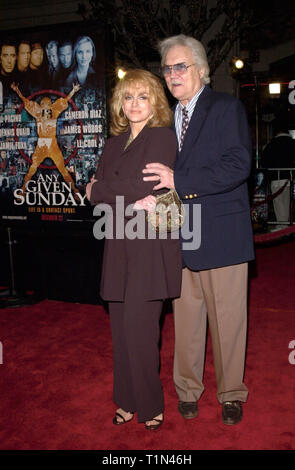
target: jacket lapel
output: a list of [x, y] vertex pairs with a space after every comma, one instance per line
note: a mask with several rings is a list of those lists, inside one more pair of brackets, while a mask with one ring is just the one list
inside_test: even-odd
[[184, 139], [182, 149], [177, 156], [176, 167], [181, 168], [186, 160], [190, 153], [191, 149], [197, 140], [206, 119], [212, 100], [212, 90], [206, 85], [205, 88], [201, 94], [197, 102], [193, 113], [187, 130]]
[[147, 128], [146, 126], [145, 126], [134, 140], [130, 143], [126, 149], [125, 150], [125, 146], [128, 140], [130, 134], [129, 130], [126, 134], [124, 132], [124, 139], [122, 139], [122, 145], [121, 152], [121, 156], [125, 156], [129, 151], [133, 151], [143, 140], [144, 139]]

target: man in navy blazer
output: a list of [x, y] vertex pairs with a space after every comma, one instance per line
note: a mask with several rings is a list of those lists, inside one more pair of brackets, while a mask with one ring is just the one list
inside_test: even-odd
[[[178, 410], [185, 419], [195, 418], [198, 413], [198, 401], [204, 390], [203, 381], [207, 320], [210, 328], [217, 385], [217, 397], [222, 406], [222, 419], [224, 424], [237, 424], [242, 418], [242, 403], [247, 401], [248, 390], [243, 381], [246, 348], [247, 316], [248, 263], [254, 256], [252, 227], [250, 216], [247, 185], [251, 164], [251, 142], [245, 110], [241, 102], [228, 94], [215, 92], [207, 85], [210, 81], [206, 52], [201, 43], [193, 38], [182, 35], [168, 38], [160, 43], [163, 74], [170, 92], [178, 101], [175, 110], [175, 129], [179, 144], [178, 156], [173, 170], [156, 162], [149, 164], [142, 172], [156, 174], [152, 176], [145, 176], [144, 181], [159, 180], [154, 189], [175, 188], [185, 205], [190, 229], [196, 228], [196, 221], [201, 227], [201, 244], [196, 250], [182, 234], [183, 273], [181, 298], [174, 300], [175, 336], [174, 380], [179, 399]], [[201, 212], [200, 221], [193, 220], [193, 207], [200, 204]]]

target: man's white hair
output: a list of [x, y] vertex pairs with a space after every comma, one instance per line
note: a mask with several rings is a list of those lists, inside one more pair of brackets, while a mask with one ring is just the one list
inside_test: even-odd
[[190, 48], [198, 70], [202, 68], [204, 69], [204, 74], [202, 78], [202, 83], [206, 84], [210, 83], [210, 78], [209, 76], [210, 70], [205, 49], [201, 42], [192, 37], [181, 34], [182, 35], [173, 36], [163, 40], [159, 42], [158, 47], [161, 57], [161, 65], [164, 66], [166, 57], [168, 50], [175, 46], [184, 46]]

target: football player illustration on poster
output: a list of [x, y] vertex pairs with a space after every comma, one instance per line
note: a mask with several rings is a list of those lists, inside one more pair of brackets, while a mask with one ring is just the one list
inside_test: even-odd
[[56, 136], [56, 132], [57, 120], [60, 114], [68, 107], [68, 103], [71, 98], [80, 88], [80, 84], [73, 84], [72, 90], [66, 97], [57, 99], [54, 103], [49, 97], [42, 98], [40, 104], [23, 96], [17, 85], [12, 82], [11, 87], [18, 95], [22, 101], [27, 112], [36, 119], [38, 140], [35, 150], [32, 156], [32, 163], [24, 179], [22, 190], [26, 191], [26, 184], [30, 180], [37, 170], [39, 166], [46, 158], [50, 158], [54, 163], [66, 182], [69, 183], [76, 197], [79, 191], [75, 186], [73, 179], [65, 166], [64, 157], [59, 147]]

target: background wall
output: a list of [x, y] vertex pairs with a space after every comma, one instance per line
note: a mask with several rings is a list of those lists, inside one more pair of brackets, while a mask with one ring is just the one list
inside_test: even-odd
[[0, 0], [0, 30], [5, 30], [22, 28], [42, 25], [55, 24], [76, 21], [81, 21], [81, 17], [77, 13], [79, 1], [75, 0]]
[[[37, 297], [50, 299], [93, 304], [101, 304], [102, 300], [99, 295], [99, 287], [101, 271], [103, 248], [103, 241], [94, 239], [91, 224], [81, 224], [70, 227], [46, 227], [32, 228], [18, 224], [11, 226], [12, 252], [14, 275], [14, 282], [16, 291], [21, 293], [31, 291], [35, 292]], [[10, 253], [8, 241], [7, 227], [0, 227], [1, 260], [0, 265], [0, 293], [11, 285]]]

